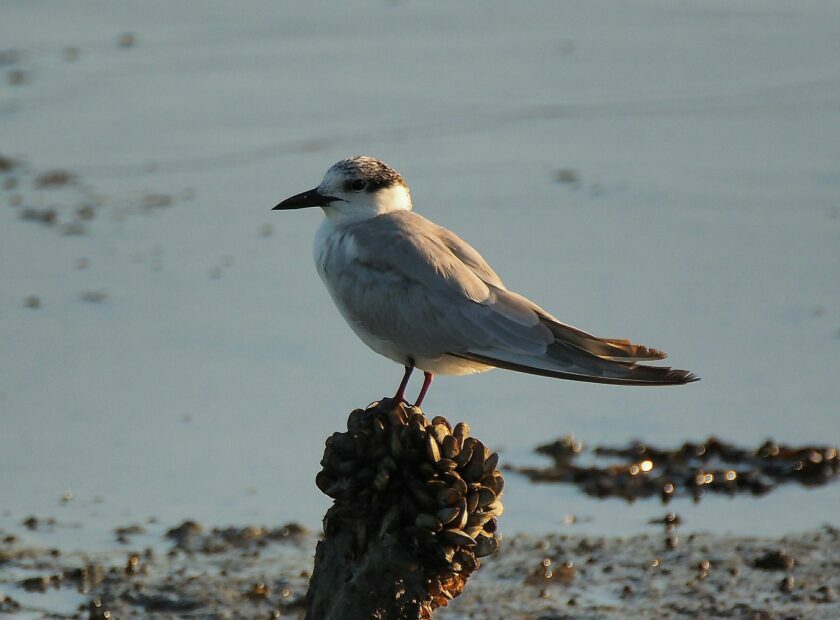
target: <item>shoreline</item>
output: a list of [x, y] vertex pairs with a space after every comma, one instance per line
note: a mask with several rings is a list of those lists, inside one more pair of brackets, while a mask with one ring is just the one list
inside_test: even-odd
[[[666, 618], [689, 617], [777, 618], [840, 617], [840, 529], [829, 527], [778, 537], [731, 536], [706, 533], [681, 534], [675, 521], [663, 520], [664, 532], [623, 538], [567, 534], [516, 534], [504, 537], [500, 552], [484, 560], [462, 595], [435, 616], [448, 619], [475, 618]], [[155, 548], [137, 548], [132, 539], [140, 533], [120, 527], [111, 550], [66, 552], [24, 544], [15, 534], [0, 531], [0, 613], [22, 618], [235, 618], [300, 618], [318, 535], [294, 523], [271, 529], [253, 526], [206, 529], [196, 522], [187, 521], [170, 529]]]

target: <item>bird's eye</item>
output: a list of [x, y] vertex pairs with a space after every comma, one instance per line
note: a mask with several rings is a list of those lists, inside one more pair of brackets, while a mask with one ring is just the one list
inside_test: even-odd
[[354, 191], [360, 191], [365, 189], [367, 185], [365, 181], [361, 179], [357, 179], [352, 182], [351, 186]]

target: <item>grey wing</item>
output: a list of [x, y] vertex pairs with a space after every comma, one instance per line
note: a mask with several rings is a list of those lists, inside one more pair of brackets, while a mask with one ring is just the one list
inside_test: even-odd
[[506, 288], [501, 279], [478, 252], [467, 243], [454, 233], [441, 226], [434, 225], [434, 232], [440, 240], [447, 248], [451, 252], [477, 276], [487, 284], [503, 289]]
[[355, 242], [354, 274], [345, 274], [347, 285], [363, 293], [349, 296], [358, 307], [350, 312], [365, 328], [382, 338], [405, 345], [418, 357], [434, 358], [446, 354], [512, 370], [584, 381], [607, 383], [654, 385], [686, 382], [693, 379], [691, 373], [635, 364], [632, 360], [640, 358], [659, 359], [665, 356], [661, 352], [622, 340], [602, 339], [561, 323], [528, 299], [507, 290], [501, 280], [478, 253], [456, 235], [411, 212], [398, 212], [376, 218], [353, 230]]
[[[489, 294], [483, 302], [496, 312], [517, 323], [532, 327], [538, 324], [548, 329], [554, 338], [547, 338], [545, 330], [539, 330], [545, 337], [540, 339], [550, 343], [557, 338], [576, 338], [581, 342], [589, 340], [601, 343], [609, 342], [614, 345], [609, 349], [614, 357], [629, 357], [630, 351], [622, 351], [622, 344], [631, 345], [627, 340], [604, 340], [560, 322], [544, 310], [526, 298], [507, 290], [501, 279], [478, 252], [457, 235], [440, 226], [432, 225], [437, 236], [447, 249], [487, 285]], [[644, 354], [639, 357], [650, 357]]]
[[438, 236], [447, 248], [489, 286], [491, 290], [502, 289], [510, 295], [496, 300], [502, 306], [513, 304], [524, 311], [536, 313], [539, 322], [549, 328], [557, 341], [566, 341], [605, 358], [629, 360], [650, 359], [663, 359], [667, 357], [664, 352], [633, 343], [625, 339], [612, 339], [598, 337], [579, 329], [563, 323], [529, 300], [507, 290], [501, 279], [492, 269], [478, 252], [454, 233], [440, 226], [436, 226]]
[[[488, 283], [448, 247], [446, 240], [438, 232], [439, 227], [417, 215], [407, 211], [380, 216], [348, 230], [352, 238], [352, 254], [342, 262], [347, 266], [331, 276], [331, 290], [344, 307], [348, 318], [366, 331], [409, 350], [417, 357], [436, 358], [451, 352], [468, 352], [471, 348], [490, 349], [501, 346], [538, 354], [553, 340], [550, 330], [543, 326], [524, 298], [519, 303], [511, 294]], [[507, 303], [497, 303], [500, 294], [512, 297]], [[492, 280], [492, 270], [487, 266], [483, 275]], [[483, 261], [475, 250], [469, 249], [478, 260]]]

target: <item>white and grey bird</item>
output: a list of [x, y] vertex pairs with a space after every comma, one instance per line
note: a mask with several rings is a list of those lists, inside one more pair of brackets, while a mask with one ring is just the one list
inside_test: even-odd
[[638, 364], [638, 360], [658, 360], [667, 357], [663, 352], [621, 339], [600, 338], [563, 323], [534, 303], [508, 289], [479, 253], [457, 235], [413, 212], [409, 190], [401, 175], [376, 158], [360, 156], [344, 159], [330, 167], [318, 188], [292, 196], [276, 206], [274, 211], [320, 206], [326, 216], [315, 237], [314, 252], [317, 270], [338, 309], [355, 333], [374, 351], [406, 367], [395, 398], [402, 401], [411, 371], [416, 367], [424, 371], [424, 383], [415, 404], [421, 404], [435, 374], [459, 375], [483, 372], [495, 367], [550, 377], [598, 383], [645, 386], [684, 384], [698, 379], [688, 371]]

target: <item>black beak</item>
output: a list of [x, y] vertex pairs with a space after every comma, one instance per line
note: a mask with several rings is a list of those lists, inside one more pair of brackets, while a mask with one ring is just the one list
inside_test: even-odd
[[323, 207], [334, 201], [339, 200], [338, 198], [323, 195], [319, 193], [317, 188], [295, 195], [283, 201], [271, 210], [285, 210], [298, 209], [319, 206]]

